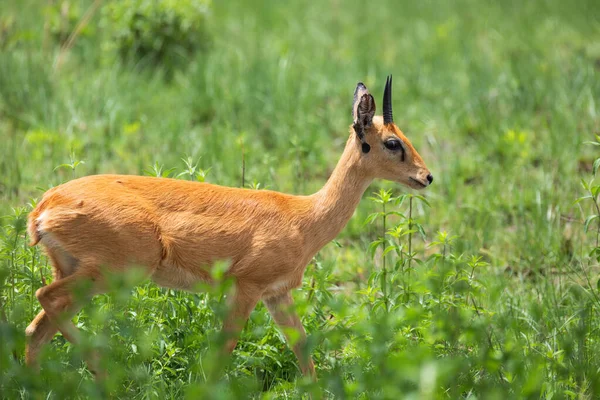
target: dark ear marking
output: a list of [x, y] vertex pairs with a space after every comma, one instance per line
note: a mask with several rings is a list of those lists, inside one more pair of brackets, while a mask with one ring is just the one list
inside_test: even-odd
[[363, 153], [368, 153], [370, 150], [370, 146], [365, 139], [365, 129], [370, 127], [372, 124], [372, 120], [375, 113], [375, 104], [373, 96], [368, 91], [365, 85], [361, 82], [359, 82], [356, 87], [354, 94], [353, 113], [353, 120], [354, 118], [353, 128], [362, 144], [361, 146]]
[[375, 110], [375, 104], [373, 96], [367, 92], [361, 96], [360, 100], [357, 104], [357, 113], [356, 118], [359, 122], [364, 128], [369, 128], [372, 124], [372, 120], [374, 116]]
[[366, 142], [364, 132], [364, 125], [360, 124], [360, 120], [356, 120], [354, 124], [353, 123], [353, 128], [357, 136], [362, 144], [362, 149], [363, 153], [368, 153], [370, 150], [370, 145]]

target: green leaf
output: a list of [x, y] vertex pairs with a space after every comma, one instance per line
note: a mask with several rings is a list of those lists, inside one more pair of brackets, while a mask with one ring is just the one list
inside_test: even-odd
[[409, 195], [407, 193], [396, 198], [395, 202], [396, 206], [401, 206], [405, 200]]
[[584, 223], [584, 232], [586, 232], [587, 234], [589, 227], [590, 223], [595, 219], [596, 219], [600, 216], [598, 215], [592, 215], [588, 217], [587, 217]]
[[589, 191], [589, 185], [587, 181], [586, 181], [582, 178], [580, 182], [583, 188], [587, 191]]
[[384, 308], [385, 304], [383, 301], [375, 301], [373, 306], [372, 310], [374, 313], [377, 309], [381, 308]]
[[418, 199], [425, 204], [430, 207], [431, 207], [430, 203], [428, 201], [424, 196], [420, 195], [413, 195], [414, 198]]
[[584, 200], [594, 198], [590, 195], [586, 195], [586, 196], [581, 197], [574, 201], [573, 204], [574, 205], [575, 205]]
[[398, 216], [404, 219], [406, 219], [406, 217], [403, 213], [395, 211], [390, 211], [385, 214], [387, 215], [393, 215]]
[[425, 262], [417, 258], [414, 258], [413, 261], [420, 266], [425, 266]]
[[590, 258], [594, 258], [598, 261], [600, 262], [600, 247], [596, 247], [590, 252], [589, 256]]
[[396, 246], [391, 245], [387, 247], [386, 247], [384, 251], [383, 252], [382, 256], [384, 256], [388, 254], [390, 252], [395, 250], [396, 248]]
[[382, 213], [378, 212], [377, 213], [373, 213], [368, 216], [365, 220], [364, 225], [370, 224], [374, 222]]
[[53, 171], [56, 171], [61, 168], [71, 168], [73, 167], [69, 164], [61, 164], [56, 167], [55, 167]]
[[423, 240], [427, 239], [426, 238], [426, 234], [424, 230], [424, 229], [421, 224], [416, 223], [415, 225]]
[[597, 172], [600, 167], [600, 158], [599, 158], [595, 160], [593, 164], [593, 168], [592, 170], [594, 175], [596, 175]]
[[379, 239], [371, 243], [370, 244], [368, 250], [369, 253], [372, 258], [374, 257], [376, 249], [383, 243], [383, 239]]

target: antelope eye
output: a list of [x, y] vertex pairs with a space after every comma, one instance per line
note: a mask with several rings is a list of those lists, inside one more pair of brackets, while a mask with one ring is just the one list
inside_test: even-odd
[[388, 140], [384, 142], [385, 147], [390, 150], [395, 151], [402, 149], [402, 145], [400, 141], [398, 140]]

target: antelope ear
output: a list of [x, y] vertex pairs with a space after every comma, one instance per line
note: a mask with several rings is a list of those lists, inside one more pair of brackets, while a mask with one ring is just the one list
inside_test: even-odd
[[362, 152], [366, 154], [370, 151], [370, 145], [366, 142], [365, 135], [365, 129], [371, 126], [375, 111], [375, 103], [372, 95], [368, 93], [367, 88], [360, 81], [357, 85], [354, 95], [353, 114], [353, 128], [361, 143]]
[[365, 85], [361, 82], [359, 82], [355, 90], [354, 94], [353, 113], [354, 125], [358, 125], [362, 128], [368, 127], [370, 126], [375, 113], [376, 108], [373, 96], [368, 91]]

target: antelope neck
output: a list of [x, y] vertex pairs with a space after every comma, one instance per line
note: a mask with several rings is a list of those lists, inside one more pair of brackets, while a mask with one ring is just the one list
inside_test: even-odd
[[355, 138], [351, 136], [347, 143], [344, 151], [332, 174], [322, 189], [310, 197], [312, 198], [311, 221], [307, 231], [312, 235], [311, 239], [315, 240], [319, 248], [335, 238], [344, 227], [352, 216], [366, 189], [374, 178], [368, 176], [361, 165], [361, 153], [355, 142]]

